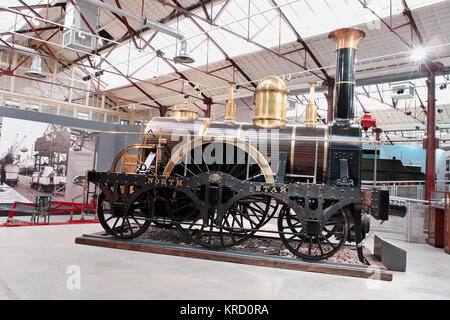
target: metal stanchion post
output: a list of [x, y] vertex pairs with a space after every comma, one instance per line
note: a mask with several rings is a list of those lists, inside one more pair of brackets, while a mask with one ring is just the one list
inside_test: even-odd
[[409, 244], [410, 240], [412, 224], [412, 216], [411, 207], [411, 203], [412, 202], [408, 201], [407, 222], [407, 241]]

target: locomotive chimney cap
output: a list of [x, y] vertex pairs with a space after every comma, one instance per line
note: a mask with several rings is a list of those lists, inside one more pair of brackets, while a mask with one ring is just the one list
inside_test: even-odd
[[363, 30], [356, 28], [342, 28], [334, 31], [329, 34], [328, 38], [336, 42], [337, 44], [337, 50], [345, 48], [351, 48], [356, 49], [359, 41], [360, 40], [365, 37], [365, 33]]

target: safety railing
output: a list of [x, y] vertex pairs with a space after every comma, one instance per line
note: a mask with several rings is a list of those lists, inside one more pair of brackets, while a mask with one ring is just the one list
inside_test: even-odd
[[387, 233], [395, 236], [393, 237], [409, 242], [414, 242], [425, 243], [427, 236], [426, 232], [427, 228], [426, 214], [428, 211], [428, 201], [421, 200], [403, 197], [390, 196], [391, 200], [398, 200], [405, 201], [407, 207], [407, 211], [405, 217], [390, 215], [388, 220], [381, 223], [375, 220], [372, 221], [371, 229], [375, 232]]

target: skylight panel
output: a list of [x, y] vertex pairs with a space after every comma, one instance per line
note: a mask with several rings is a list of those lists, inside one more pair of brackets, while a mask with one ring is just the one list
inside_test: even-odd
[[[364, 8], [359, 1], [315, 0], [275, 0], [281, 10], [302, 38], [306, 39], [329, 32], [337, 28], [346, 27], [367, 23], [377, 19], [370, 11]], [[215, 23], [220, 26], [244, 37], [249, 36], [251, 41], [276, 51], [279, 44], [283, 45], [295, 41], [295, 35], [285, 22], [279, 19], [278, 14], [269, 0], [246, 0], [240, 1], [232, 0]], [[230, 57], [240, 56], [263, 50], [257, 45], [249, 42], [193, 16], [195, 23], [189, 18], [180, 18], [168, 26], [182, 31], [188, 40], [188, 52], [196, 60], [192, 67], [204, 69], [206, 64], [210, 64], [224, 59], [223, 53], [210, 41], [206, 40], [206, 35], [194, 24], [198, 23]], [[117, 49], [108, 57], [121, 71], [142, 79], [174, 72], [161, 58], [148, 62], [156, 54], [148, 46], [142, 54], [132, 44], [130, 49]], [[169, 61], [175, 56], [180, 48], [176, 40], [159, 32], [150, 43], [153, 48], [162, 50]], [[389, 1], [369, 0], [368, 4], [380, 17], [388, 17], [390, 12]], [[408, 0], [408, 5], [412, 9], [437, 3], [444, 0], [430, 0], [425, 3], [419, 0]], [[402, 12], [402, 4], [400, 0], [393, 0], [393, 13]], [[178, 70], [183, 71], [190, 67], [171, 62]], [[214, 15], [222, 9], [223, 3], [214, 5]], [[204, 13], [201, 9], [196, 11], [196, 15], [204, 17]], [[147, 40], [153, 35], [152, 31], [144, 36]], [[251, 16], [248, 20], [249, 6]], [[207, 6], [209, 14], [211, 8]], [[155, 65], [159, 60], [159, 66]], [[127, 61], [129, 55], [131, 60]]]
[[[25, 27], [28, 28], [28, 24], [23, 17], [10, 12], [0, 11], [0, 28], [2, 32], [10, 31], [19, 30]], [[2, 0], [0, 4], [2, 6], [8, 7], [23, 6], [23, 4], [16, 0]], [[25, 2], [29, 5], [47, 4], [47, 0], [28, 0]], [[22, 10], [21, 12], [24, 14], [34, 16], [34, 13], [30, 10]], [[40, 22], [36, 20], [36, 24]], [[33, 23], [32, 21], [29, 22]]]

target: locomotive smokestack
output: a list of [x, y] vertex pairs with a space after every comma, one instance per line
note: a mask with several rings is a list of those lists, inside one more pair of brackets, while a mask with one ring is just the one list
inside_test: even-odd
[[355, 76], [355, 62], [357, 45], [359, 41], [366, 35], [362, 30], [354, 28], [343, 28], [331, 32], [328, 37], [337, 43], [337, 51], [336, 73], [334, 99], [334, 119], [353, 119], [355, 111], [354, 108]]

